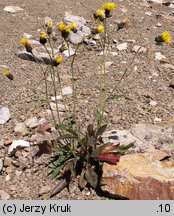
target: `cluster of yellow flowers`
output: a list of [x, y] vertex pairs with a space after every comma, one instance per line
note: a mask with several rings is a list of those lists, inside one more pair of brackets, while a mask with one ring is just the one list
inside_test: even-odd
[[72, 24], [67, 25], [62, 21], [58, 23], [58, 27], [61, 33], [62, 33], [62, 37], [66, 39], [68, 36], [70, 32], [71, 31], [76, 32], [77, 30], [76, 29], [77, 25], [76, 22], [70, 23]]
[[[94, 14], [94, 19], [96, 20], [100, 20], [98, 21], [104, 22], [106, 18], [107, 18], [111, 16], [111, 11], [115, 9], [116, 8], [116, 4], [112, 2], [110, 3], [106, 3], [102, 4], [102, 9], [100, 9], [96, 10]], [[99, 26], [93, 30], [93, 34], [97, 34], [103, 32], [104, 30], [104, 26], [101, 25]]]

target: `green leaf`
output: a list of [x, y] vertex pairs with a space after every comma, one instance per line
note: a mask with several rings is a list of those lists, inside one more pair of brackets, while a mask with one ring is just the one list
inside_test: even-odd
[[60, 136], [59, 135], [59, 139], [63, 140], [76, 138], [77, 137], [71, 134], [65, 134]]
[[125, 146], [126, 145], [123, 145], [119, 146], [118, 150], [116, 151], [122, 155], [125, 154], [126, 151], [133, 146], [135, 142], [133, 142], [129, 144]]
[[114, 145], [111, 143], [108, 143], [101, 145], [98, 147], [96, 147], [90, 156], [95, 158], [96, 156], [100, 154], [102, 150], [111, 145]]
[[96, 137], [100, 136], [106, 131], [107, 125], [107, 124], [103, 125], [96, 131]]
[[92, 168], [88, 167], [85, 172], [85, 178], [87, 182], [92, 186], [90, 187], [96, 188], [97, 186], [98, 180], [98, 176], [94, 170]]
[[78, 136], [77, 132], [73, 129], [71, 128], [66, 125], [62, 124], [57, 124], [56, 127], [56, 129], [59, 129], [63, 131], [66, 131], [72, 134], [76, 137], [78, 137]]
[[51, 174], [48, 176], [52, 179], [55, 178], [58, 174], [59, 176], [60, 171], [63, 169], [64, 165], [64, 163], [61, 164], [53, 170]]
[[102, 116], [101, 112], [100, 111], [96, 109], [95, 114], [95, 118], [96, 116], [97, 121], [101, 121], [100, 120]]
[[69, 183], [66, 179], [61, 179], [59, 183], [55, 186], [50, 194], [50, 198], [54, 196], [66, 187]]

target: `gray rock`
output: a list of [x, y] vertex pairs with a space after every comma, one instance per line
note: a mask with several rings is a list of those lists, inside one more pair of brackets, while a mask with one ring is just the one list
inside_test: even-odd
[[78, 34], [71, 31], [68, 37], [69, 42], [73, 43], [74, 44], [79, 44], [83, 42], [83, 36], [80, 36], [78, 32]]
[[10, 195], [6, 192], [4, 190], [0, 190], [0, 200], [6, 200], [10, 199]]
[[24, 136], [28, 134], [29, 132], [26, 127], [24, 123], [19, 123], [15, 126], [14, 131], [17, 135], [20, 135]]
[[62, 94], [65, 95], [72, 94], [73, 92], [72, 88], [69, 86], [65, 87], [62, 89]]
[[76, 16], [71, 14], [67, 12], [65, 12], [64, 19], [65, 23], [69, 24], [73, 22], [76, 22], [77, 26], [77, 29], [79, 29], [85, 25], [86, 24], [86, 20], [82, 17], [80, 16]]
[[130, 130], [121, 130], [109, 131], [103, 134], [104, 142], [108, 142], [109, 141], [115, 144], [121, 144], [127, 145], [132, 142], [135, 142], [134, 147], [135, 148], [130, 149], [130, 151], [137, 152], [142, 152], [147, 151], [153, 148], [164, 150], [169, 150], [170, 152], [173, 148], [174, 142], [173, 143], [174, 137], [174, 131], [171, 127], [166, 125], [162, 126], [157, 125], [145, 124], [134, 124]]
[[45, 64], [50, 64], [50, 59], [48, 54], [43, 52], [38, 52], [35, 50], [33, 50], [33, 52], [35, 56], [34, 58], [33, 55], [25, 50], [21, 51], [19, 51], [16, 55], [20, 58], [24, 60], [32, 61], [37, 62], [39, 62]]
[[86, 26], [82, 26], [81, 30], [83, 34], [83, 35], [87, 37], [87, 36], [91, 35], [91, 29], [90, 28]]

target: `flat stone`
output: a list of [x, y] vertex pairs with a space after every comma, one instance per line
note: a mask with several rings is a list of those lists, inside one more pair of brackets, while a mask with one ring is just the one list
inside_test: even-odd
[[153, 152], [145, 153], [139, 153], [126, 155], [121, 157], [120, 162], [116, 165], [111, 165], [104, 163], [103, 168], [103, 172], [101, 180], [101, 185], [102, 183], [101, 189], [108, 194], [115, 196], [124, 198], [132, 200], [174, 200], [174, 168], [173, 163], [174, 165], [174, 159], [161, 161], [164, 157], [168, 156], [165, 151], [154, 150]]
[[4, 190], [0, 190], [0, 200], [9, 200], [10, 199], [10, 195], [5, 191]]
[[14, 131], [17, 135], [21, 135], [24, 136], [28, 134], [29, 132], [26, 127], [25, 124], [26, 123], [19, 123], [15, 126]]
[[[65, 106], [62, 104], [58, 104], [59, 113], [60, 112], [64, 112], [65, 110]], [[53, 111], [56, 111], [57, 109], [56, 104], [52, 102], [51, 101], [50, 105]]]
[[143, 47], [136, 45], [132, 48], [132, 52], [145, 53], [147, 52], [147, 48], [145, 47]]
[[2, 107], [0, 110], [0, 124], [5, 124], [11, 117], [10, 111], [9, 111], [8, 107]]
[[6, 6], [3, 10], [9, 13], [16, 13], [20, 11], [21, 11], [25, 10], [21, 8], [22, 7], [16, 6]]
[[43, 52], [38, 52], [35, 50], [33, 50], [33, 52], [35, 56], [35, 57], [34, 59], [33, 55], [25, 50], [21, 51], [20, 50], [17, 54], [16, 53], [17, 57], [21, 58], [21, 59], [30, 61], [39, 62], [45, 64], [50, 64], [50, 58], [48, 54]]
[[155, 60], [159, 60], [159, 61], [165, 58], [167, 58], [159, 52], [156, 52], [155, 55]]
[[63, 96], [66, 95], [74, 93], [73, 92], [72, 88], [69, 86], [68, 86], [62, 89], [62, 91]]
[[[173, 149], [174, 141], [174, 129], [169, 125], [165, 124], [161, 125], [145, 124], [134, 124], [131, 128], [130, 130], [120, 130], [108, 131], [106, 132], [102, 135], [104, 142], [111, 142], [115, 144], [127, 145], [133, 142], [135, 142], [134, 144], [134, 148], [129, 149], [130, 152], [142, 152], [149, 151], [153, 148], [154, 149], [158, 149], [171, 151]], [[113, 134], [114, 135], [118, 137], [118, 139], [112, 139]], [[160, 121], [162, 121], [161, 118]]]
[[120, 43], [122, 44], [117, 45], [117, 49], [120, 51], [126, 50], [128, 46], [126, 41], [125, 43]]

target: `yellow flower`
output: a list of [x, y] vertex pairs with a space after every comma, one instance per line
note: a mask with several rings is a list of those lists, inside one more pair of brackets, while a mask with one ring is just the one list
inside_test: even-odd
[[98, 9], [95, 13], [95, 15], [96, 17], [105, 16], [105, 14], [104, 10], [100, 9]]
[[116, 4], [112, 2], [113, 3], [106, 3], [102, 4], [102, 7], [105, 11], [106, 10], [110, 11], [115, 9], [116, 8]]
[[3, 71], [3, 73], [8, 79], [13, 80], [13, 75], [8, 71], [10, 70], [6, 69]]
[[61, 64], [63, 60], [62, 56], [60, 55], [59, 55], [55, 57], [55, 60], [57, 64]]
[[25, 47], [29, 44], [28, 40], [26, 38], [22, 37], [20, 40], [20, 43]]
[[171, 40], [169, 32], [166, 31], [164, 32], [159, 36], [162, 38], [163, 42], [168, 44], [171, 43]]
[[100, 19], [98, 20], [103, 21], [105, 18], [105, 11], [101, 9], [98, 9], [94, 14], [94, 18], [96, 19]]
[[41, 44], [43, 44], [44, 45], [47, 41], [48, 36], [45, 32], [41, 32], [40, 35], [39, 39]]
[[32, 48], [27, 38], [22, 37], [20, 40], [20, 42], [26, 49], [26, 51], [32, 53]]
[[72, 22], [69, 26], [70, 29], [72, 30], [76, 28], [77, 26], [76, 22]]
[[58, 23], [58, 27], [61, 32], [65, 31], [66, 26], [67, 27], [65, 23], [62, 21]]
[[48, 20], [46, 23], [46, 27], [48, 28], [52, 28], [52, 24], [51, 20]]
[[97, 28], [97, 33], [101, 33], [104, 32], [104, 26], [103, 25], [99, 25]]

